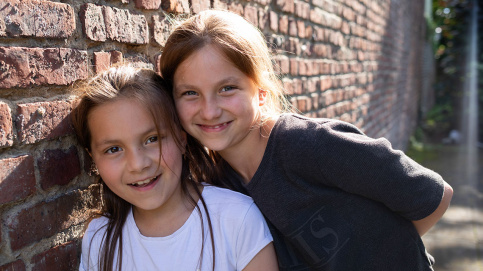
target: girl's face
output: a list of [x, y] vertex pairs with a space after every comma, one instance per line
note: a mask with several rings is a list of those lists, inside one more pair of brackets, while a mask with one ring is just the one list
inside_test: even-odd
[[254, 126], [258, 123], [259, 115], [259, 108], [263, 103], [264, 96], [260, 96], [258, 88], [252, 80], [230, 62], [221, 52], [211, 45], [207, 45], [193, 54], [180, 64], [174, 75], [174, 97], [177, 110], [184, 129], [191, 135], [197, 139], [205, 146], [212, 150], [222, 153], [231, 149], [246, 146], [245, 143], [250, 141], [257, 133], [252, 131]]
[[[157, 132], [152, 116], [139, 102], [126, 99], [121, 99], [116, 101], [106, 103], [92, 109], [88, 116], [88, 126], [91, 133], [91, 155], [97, 166], [100, 175], [105, 183], [114, 193], [134, 206], [134, 211], [142, 211], [161, 210], [181, 202], [182, 195], [180, 180], [182, 165], [182, 152], [170, 132], [165, 129], [163, 123], [159, 123], [161, 134]], [[161, 144], [162, 152], [160, 157], [159, 143]]]

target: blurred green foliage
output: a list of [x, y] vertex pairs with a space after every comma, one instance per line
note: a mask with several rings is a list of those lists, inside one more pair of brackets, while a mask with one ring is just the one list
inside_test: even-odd
[[422, 121], [420, 127], [431, 139], [439, 141], [447, 135], [451, 129], [459, 129], [461, 99], [463, 88], [464, 78], [466, 42], [470, 13], [471, 1], [467, 0], [433, 0], [432, 14], [432, 18], [427, 18], [428, 30], [429, 32], [428, 37], [429, 41], [433, 43], [434, 56], [436, 64], [436, 72], [434, 88], [435, 94], [435, 102], [434, 106], [426, 115]]

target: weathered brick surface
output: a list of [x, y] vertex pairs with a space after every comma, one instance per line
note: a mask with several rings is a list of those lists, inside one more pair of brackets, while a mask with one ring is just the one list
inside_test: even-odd
[[206, 10], [210, 8], [210, 0], [191, 0], [191, 9], [194, 14], [196, 14], [203, 10]]
[[42, 140], [51, 139], [63, 136], [73, 132], [69, 115], [72, 110], [73, 103], [69, 101], [53, 101], [51, 102], [42, 102], [22, 104], [18, 104], [15, 122], [17, 130], [17, 136], [19, 141], [23, 144], [29, 144], [41, 141]]
[[20, 210], [19, 212], [8, 217], [8, 221], [6, 226], [10, 240], [10, 245], [13, 250], [18, 250], [25, 246], [49, 237], [74, 225], [81, 223], [87, 219], [91, 213], [92, 208], [96, 206], [97, 202], [88, 198], [88, 193], [74, 192], [46, 202], [41, 202], [27, 209]]
[[110, 69], [109, 68], [111, 64], [111, 54], [107, 52], [94, 52], [94, 58], [95, 72], [98, 73], [102, 72], [108, 69]]
[[5, 265], [0, 266], [0, 271], [25, 271], [26, 269], [24, 262], [21, 260], [17, 260], [17, 261], [5, 264]]
[[12, 118], [9, 106], [6, 103], [0, 102], [0, 147], [7, 146], [11, 146], [13, 143], [12, 120]]
[[153, 15], [152, 18], [152, 23], [151, 23], [153, 31], [153, 35], [154, 41], [158, 44], [156, 45], [164, 46], [167, 40], [170, 31], [171, 25], [168, 19], [164, 16], [157, 15]]
[[12, 0], [0, 0], [0, 36], [12, 37], [25, 36], [60, 38], [66, 38], [71, 36], [76, 27], [75, 22], [75, 17], [73, 9], [70, 5], [66, 4], [47, 1], [40, 1], [32, 0], [28, 1]]
[[77, 255], [77, 251], [80, 247], [77, 242], [69, 242], [64, 244], [57, 246], [45, 252], [36, 255], [32, 258], [33, 270], [43, 271], [60, 270], [77, 270], [79, 265], [79, 260]]
[[90, 39], [96, 41], [105, 41], [108, 39], [120, 42], [134, 44], [147, 44], [149, 40], [149, 31], [146, 18], [141, 14], [135, 14], [126, 9], [122, 9], [106, 6], [100, 6], [88, 3], [83, 5], [81, 9], [80, 16], [83, 26], [84, 34]]
[[77, 80], [87, 78], [87, 52], [79, 50], [67, 48], [36, 48], [14, 47], [0, 47], [0, 84], [0, 88], [6, 88], [19, 87], [23, 88], [34, 85], [67, 85]]
[[188, 13], [190, 12], [189, 1], [187, 0], [163, 0], [161, 4], [162, 9], [166, 11], [167, 12], [179, 14], [180, 13]]
[[146, 9], [151, 10], [155, 10], [159, 9], [161, 4], [161, 0], [135, 0], [135, 6], [138, 8]]
[[36, 181], [34, 173], [34, 159], [29, 155], [25, 155], [16, 157], [3, 159], [0, 160], [0, 205], [10, 202], [23, 199], [32, 194], [36, 191]]
[[75, 146], [73, 146], [67, 150], [53, 149], [55, 150], [43, 150], [37, 162], [40, 174], [40, 186], [45, 190], [56, 185], [66, 185], [75, 177], [81, 173], [80, 163], [77, 150]]
[[280, 8], [283, 12], [294, 13], [294, 7], [295, 9], [294, 0], [276, 0], [275, 2], [278, 8]]
[[258, 11], [256, 7], [252, 6], [246, 6], [244, 10], [244, 15], [245, 19], [254, 25], [254, 26], [258, 26]]

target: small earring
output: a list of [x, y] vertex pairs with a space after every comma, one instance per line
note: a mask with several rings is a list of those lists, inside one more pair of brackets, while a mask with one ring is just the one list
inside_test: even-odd
[[95, 163], [93, 161], [90, 168], [90, 175], [93, 176], [98, 176], [99, 174], [98, 168], [97, 167]]

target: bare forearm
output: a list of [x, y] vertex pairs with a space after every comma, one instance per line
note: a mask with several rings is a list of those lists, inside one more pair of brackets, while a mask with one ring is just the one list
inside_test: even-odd
[[450, 204], [453, 193], [453, 190], [451, 186], [445, 182], [444, 191], [443, 197], [439, 205], [435, 211], [430, 215], [420, 220], [412, 221], [420, 236], [422, 236], [437, 223], [446, 211]]

